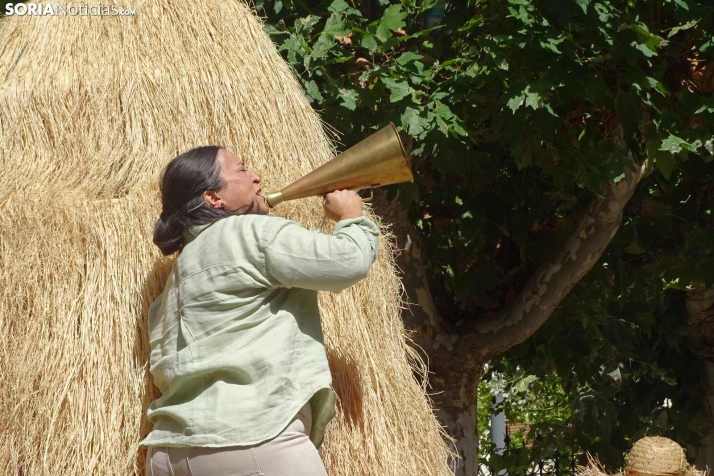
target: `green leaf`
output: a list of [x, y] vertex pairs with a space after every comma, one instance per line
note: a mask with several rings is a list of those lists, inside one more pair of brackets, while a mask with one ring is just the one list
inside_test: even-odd
[[406, 96], [414, 92], [414, 91], [409, 85], [407, 81], [398, 82], [388, 77], [382, 77], [381, 80], [390, 90], [391, 93], [390, 98], [390, 102], [394, 103], [400, 100]]
[[663, 175], [668, 180], [671, 174], [671, 173], [676, 165], [676, 157], [668, 150], [661, 150], [662, 143], [661, 145], [658, 138], [652, 138], [647, 141], [646, 147], [648, 160], [655, 165], [655, 166]]
[[672, 134], [670, 134], [667, 138], [663, 140], [659, 150], [666, 151], [670, 152], [672, 154], [676, 154], [680, 153], [683, 149], [692, 150], [691, 145], [684, 140]]
[[326, 23], [322, 33], [326, 35], [331, 39], [334, 39], [335, 36], [346, 36], [350, 33], [351, 29], [346, 28], [344, 20], [342, 14], [332, 14], [328, 19]]
[[711, 154], [708, 158], [704, 158], [704, 161], [707, 162], [711, 161], [713, 159], [712, 155], [714, 155], [714, 138], [705, 142], [704, 145], [705, 149]]
[[682, 25], [672, 28], [669, 34], [668, 33], [668, 38], [670, 38], [680, 31], [687, 30], [691, 28], [697, 24], [700, 20], [693, 20], [691, 21], [686, 23]]
[[361, 46], [367, 49], [370, 53], [374, 53], [377, 49], [378, 45], [373, 35], [365, 34], [362, 38], [361, 43], [360, 41]]
[[435, 118], [441, 130], [446, 134], [450, 131], [452, 131], [461, 136], [466, 136], [467, 134], [466, 130], [461, 126], [459, 117], [454, 114], [446, 104], [437, 101], [433, 111], [431, 113]]
[[710, 95], [710, 96], [700, 101], [701, 106], [695, 111], [695, 114], [699, 114], [705, 111], [712, 113], [714, 112], [714, 95]]
[[305, 84], [305, 89], [311, 100], [314, 100], [321, 104], [324, 100], [323, 96], [322, 96], [316, 83], [312, 79]]
[[408, 14], [406, 11], [402, 11], [402, 4], [396, 4], [394, 5], [390, 5], [385, 11], [379, 22], [375, 36], [383, 42], [387, 41], [391, 36], [391, 32], [403, 27], [407, 25], [404, 21]]
[[420, 136], [425, 131], [429, 124], [420, 114], [419, 110], [409, 107], [407, 107], [401, 117], [401, 122], [402, 126], [411, 136], [416, 137]]
[[544, 103], [543, 99], [538, 92], [528, 91], [530, 86], [526, 88], [525, 94], [526, 92], [525, 105], [526, 107], [530, 106], [531, 108], [535, 110], [539, 108], [543, 107]]
[[509, 11], [513, 17], [523, 22], [526, 26], [530, 26], [534, 24], [534, 19], [532, 15], [528, 11], [525, 5], [521, 5], [517, 10], [512, 7], [508, 7]]
[[646, 250], [645, 250], [639, 246], [636, 242], [633, 242], [625, 248], [625, 252], [632, 254], [641, 254], [646, 252]]
[[531, 165], [533, 155], [531, 150], [528, 146], [526, 142], [527, 141], [519, 140], [514, 142], [511, 146], [510, 151], [514, 159], [519, 171]]
[[452, 130], [458, 134], [459, 135], [463, 136], [467, 136], [468, 132], [463, 128], [459, 122], [454, 121], [451, 125]]
[[316, 24], [320, 22], [321, 17], [316, 15], [309, 15], [305, 17], [300, 18], [295, 21], [295, 33], [299, 33], [303, 32], [307, 33], [311, 32]]
[[433, 112], [437, 115], [442, 117], [443, 119], [451, 121], [457, 117], [453, 113], [448, 106], [441, 102], [437, 102]]
[[540, 46], [553, 52], [557, 54], [561, 54], [561, 51], [557, 47], [557, 45], [563, 42], [566, 38], [563, 36], [558, 38], [550, 38], [546, 41], [540, 41]]
[[576, 80], [574, 84], [583, 96], [590, 101], [599, 106], [612, 107], [614, 98], [610, 89], [603, 79], [601, 75], [593, 74], [589, 74], [585, 68], [578, 67], [571, 71]]
[[419, 53], [409, 52], [405, 52], [396, 59], [397, 63], [401, 65], [405, 65], [413, 61], [423, 58], [423, 55], [417, 54]]
[[669, 94], [669, 93], [663, 84], [659, 81], [652, 77], [648, 76], [646, 79], [650, 87], [654, 88], [656, 90], [664, 96]]
[[664, 153], [658, 154], [655, 158], [655, 165], [660, 172], [661, 172], [666, 179], [670, 179], [669, 178], [676, 165], [676, 160], [674, 155], [670, 153]]
[[632, 45], [638, 50], [641, 51], [645, 56], [649, 58], [657, 55], [657, 52], [648, 47], [646, 44], [642, 43], [637, 43]]
[[449, 130], [456, 132], [458, 135], [465, 136], [469, 134], [466, 131], [461, 125], [461, 119], [455, 114], [451, 110], [447, 105], [441, 102], [437, 102], [433, 112], [433, 114], [441, 118], [448, 123]]
[[334, 12], [344, 12], [350, 9], [350, 5], [344, 0], [334, 0], [330, 6], [328, 8], [329, 11]]
[[[311, 58], [322, 58], [326, 57], [328, 52], [335, 44], [334, 40], [327, 34], [322, 33], [314, 44], [310, 53]], [[309, 68], [309, 58], [306, 58], [306, 62], [305, 64], [306, 68]]]
[[636, 95], [622, 91], [621, 91], [616, 99], [615, 108], [618, 118], [625, 132], [627, 140], [631, 138], [633, 134], [639, 130], [639, 105], [641, 101], [639, 99]]
[[518, 108], [524, 103], [526, 95], [524, 92], [513, 97], [509, 100], [507, 102], [507, 106], [515, 113]]
[[640, 67], [636, 66], [627, 71], [620, 75], [618, 80], [620, 84], [630, 84], [634, 86], [636, 90], [642, 90], [647, 88], [649, 84], [647, 80], [647, 76], [645, 72]]
[[529, 375], [517, 381], [519, 382], [514, 386], [514, 390], [518, 393], [525, 393], [528, 389], [529, 385], [534, 382], [538, 378], [534, 375]]
[[550, 114], [555, 116], [555, 114], [551, 107], [545, 102], [545, 98], [542, 94], [552, 89], [552, 82], [538, 80], [529, 84], [520, 92], [507, 101], [506, 105], [515, 113], [517, 109], [524, 105], [527, 107], [530, 106], [533, 110], [537, 110], [541, 108], [546, 108]]
[[674, 0], [675, 4], [677, 4], [677, 5], [685, 10], [689, 11], [690, 8], [686, 1], [682, 0]]
[[358, 95], [355, 90], [349, 90], [343, 88], [339, 90], [341, 100], [340, 105], [352, 111], [356, 109], [357, 105]]

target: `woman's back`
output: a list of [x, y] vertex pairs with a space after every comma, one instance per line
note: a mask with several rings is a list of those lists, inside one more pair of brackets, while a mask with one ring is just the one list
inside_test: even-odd
[[364, 277], [376, 256], [378, 231], [374, 223], [363, 217], [340, 221], [332, 236], [311, 232], [288, 220], [262, 215], [241, 215], [221, 219], [210, 225], [192, 228], [193, 237], [185, 233], [184, 246], [175, 263], [165, 289], [150, 309], [151, 371], [163, 395], [151, 405], [148, 418], [156, 424], [154, 430], [141, 444], [156, 446], [199, 446], [214, 447], [256, 444], [278, 435], [307, 401], [312, 404], [313, 423], [310, 438], [317, 446], [321, 443], [325, 426], [334, 414], [334, 396], [330, 390], [331, 378], [324, 350], [317, 303], [317, 290], [341, 291]]

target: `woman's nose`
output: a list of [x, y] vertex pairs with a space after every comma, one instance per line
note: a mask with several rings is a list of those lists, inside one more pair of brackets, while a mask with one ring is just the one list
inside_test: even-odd
[[261, 181], [261, 177], [254, 173], [254, 182], [256, 183], [260, 183]]

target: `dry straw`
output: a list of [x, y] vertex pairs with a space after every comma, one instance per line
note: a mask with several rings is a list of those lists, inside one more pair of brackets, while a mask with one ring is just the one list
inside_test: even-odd
[[[333, 153], [318, 116], [310, 108], [293, 75], [249, 8], [237, 1], [168, 0], [163, 2], [124, 2], [121, 7], [136, 9], [135, 17], [8, 17], [0, 23], [0, 412], [0, 475], [125, 475], [142, 474], [144, 453], [136, 445], [150, 429], [144, 410], [156, 395], [147, 370], [146, 314], [148, 306], [163, 287], [171, 259], [161, 257], [151, 242], [152, 225], [158, 214], [157, 180], [159, 171], [175, 154], [197, 145], [222, 144], [246, 158], [248, 165], [270, 182], [264, 189], [278, 189], [329, 159]], [[367, 279], [339, 295], [320, 295], [327, 350], [339, 399], [338, 416], [329, 427], [322, 453], [330, 475], [447, 475], [449, 452], [422, 385], [413, 377], [413, 369], [425, 375], [423, 364], [409, 349], [400, 319], [400, 283], [396, 275], [389, 236], [384, 233], [378, 260]], [[282, 204], [276, 213], [313, 228], [322, 216], [318, 199]]]

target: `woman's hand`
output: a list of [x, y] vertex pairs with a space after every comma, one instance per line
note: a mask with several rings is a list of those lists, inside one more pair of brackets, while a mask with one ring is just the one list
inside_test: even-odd
[[363, 216], [362, 207], [362, 200], [355, 192], [348, 190], [339, 190], [326, 194], [323, 198], [323, 206], [327, 217], [336, 222], [347, 219], [360, 217]]

